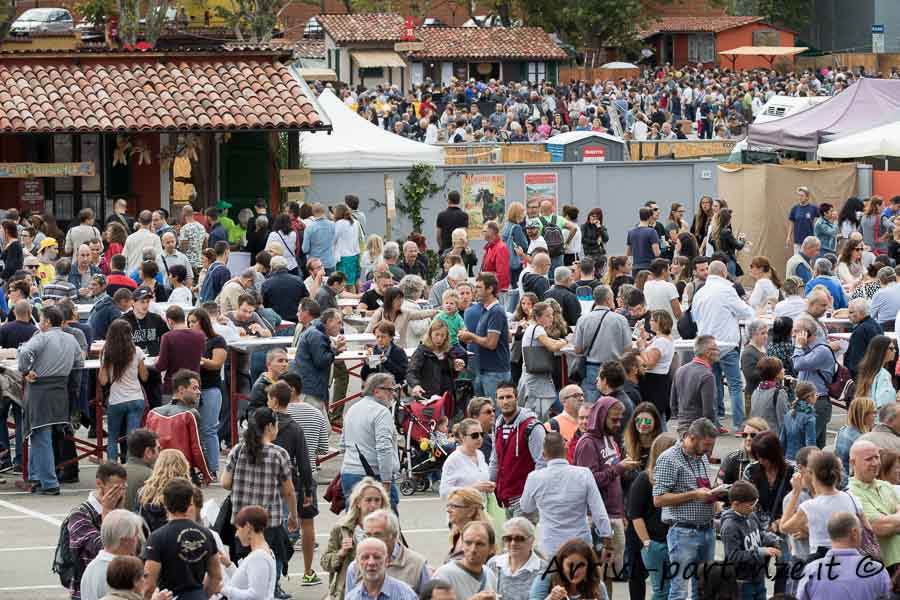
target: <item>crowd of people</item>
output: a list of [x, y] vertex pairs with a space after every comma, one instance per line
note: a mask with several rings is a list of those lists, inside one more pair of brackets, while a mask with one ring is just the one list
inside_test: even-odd
[[[574, 80], [553, 85], [549, 82], [504, 82], [493, 79], [483, 81], [454, 79], [442, 86], [427, 80], [404, 94], [397, 85], [379, 85], [372, 89], [361, 87], [340, 89], [339, 96], [349, 107], [374, 124], [398, 135], [431, 144], [438, 143], [541, 142], [555, 135], [572, 131], [593, 131], [617, 134], [612, 120], [618, 118], [622, 137], [635, 140], [717, 139], [740, 139], [746, 135], [748, 126], [773, 96], [828, 96], [838, 93], [862, 76], [860, 72], [844, 69], [779, 73], [775, 70], [759, 69], [736, 72], [730, 70], [687, 65], [682, 67], [665, 66], [642, 68], [639, 76], [592, 82]], [[315, 83], [319, 92], [333, 84]]]
[[[597, 207], [583, 221], [574, 205], [557, 212], [551, 202], [510, 203], [504, 221], [483, 223], [484, 249], [470, 246], [469, 219], [454, 191], [435, 221], [437, 266], [426, 261], [427, 241], [415, 233], [400, 244], [367, 230], [366, 215], [353, 195], [333, 207], [295, 203], [273, 216], [264, 201], [233, 223], [224, 204], [199, 214], [187, 205], [176, 216], [144, 210], [133, 220], [119, 201], [101, 233], [89, 208], [66, 233], [47, 225], [53, 218], [8, 211], [2, 224], [5, 285], [0, 347], [18, 349], [0, 372], [3, 414], [15, 422], [15, 442], [0, 434], [3, 472], [27, 473], [34, 494], [59, 495], [61, 483], [78, 480], [78, 466], [65, 455], [75, 423], [110, 436], [93, 492], [66, 519], [58, 568], [74, 598], [287, 598], [280, 583], [296, 547], [303, 553], [302, 585], [325, 585], [315, 569], [318, 463], [328, 451], [331, 427], [340, 428], [341, 467], [328, 491], [332, 509], [341, 514], [319, 554], [331, 598], [610, 598], [619, 587], [633, 599], [766, 598], [769, 577], [779, 598], [827, 598], [894, 599], [900, 592], [900, 495], [900, 411], [894, 323], [900, 304], [900, 287], [891, 245], [900, 199], [849, 199], [842, 208], [813, 204], [809, 190], [799, 187], [786, 243], [793, 252], [782, 273], [763, 255], [753, 255], [725, 200], [702, 197], [689, 222], [684, 204], [640, 206], [620, 256], [606, 252], [611, 236]], [[415, 405], [440, 407], [415, 445], [444, 458], [429, 482], [446, 503], [449, 540], [445, 561], [433, 566], [401, 536], [399, 485], [416, 477], [404, 462], [397, 413]], [[347, 332], [353, 322], [376, 340], [365, 352], [360, 398], [348, 401]], [[228, 344], [280, 333], [285, 344], [259, 352], [230, 354]], [[218, 481], [230, 494], [217, 515], [203, 514], [203, 486]], [[716, 473], [710, 461], [718, 438], [740, 436], [740, 448], [723, 457]], [[228, 258], [234, 249], [250, 250], [251, 267], [232, 274]], [[829, 440], [833, 404], [847, 408], [847, 423]], [[814, 575], [831, 563], [838, 575], [825, 586]], [[107, 422], [93, 422], [92, 402], [102, 402]], [[882, 570], [865, 577], [857, 567], [875, 560]], [[99, 350], [99, 368], [85, 368], [91, 350]], [[239, 391], [238, 415], [224, 400]], [[714, 561], [718, 536], [726, 560]], [[239, 438], [231, 439], [232, 421], [240, 422]]]

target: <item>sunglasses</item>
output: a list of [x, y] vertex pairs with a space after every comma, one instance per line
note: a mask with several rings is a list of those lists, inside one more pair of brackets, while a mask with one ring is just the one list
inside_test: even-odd
[[523, 543], [527, 541], [529, 538], [519, 535], [502, 535], [502, 541], [507, 544], [511, 542]]
[[492, 408], [490, 407], [486, 407], [481, 410], [481, 413], [490, 414], [494, 414], [495, 412], [496, 411]]
[[654, 423], [654, 419], [651, 417], [640, 417], [635, 420], [636, 424], [639, 425], [651, 425]]
[[741, 432], [740, 435], [741, 438], [747, 438], [749, 437], [751, 439], [755, 438], [758, 434], [754, 432]]
[[464, 436], [474, 440], [478, 440], [482, 438], [483, 434], [482, 432], [474, 432], [465, 435], [467, 436]]

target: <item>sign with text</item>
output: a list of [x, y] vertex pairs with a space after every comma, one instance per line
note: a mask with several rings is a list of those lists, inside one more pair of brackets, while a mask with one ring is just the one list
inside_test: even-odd
[[37, 213], [42, 213], [44, 210], [44, 203], [45, 199], [44, 192], [43, 180], [31, 178], [33, 179], [25, 179], [19, 182], [20, 195], [20, 199], [22, 207]]
[[558, 174], [554, 172], [552, 173], [528, 173], [524, 174], [524, 181], [526, 205], [531, 202], [537, 201], [539, 203], [548, 200], [553, 204], [555, 215], [558, 204]]
[[281, 169], [279, 173], [281, 188], [304, 187], [309, 186], [311, 182], [311, 175], [309, 169]]
[[95, 167], [93, 162], [61, 163], [42, 163], [24, 162], [22, 163], [0, 163], [0, 177], [7, 178], [63, 177], [91, 177], [95, 175]]
[[601, 146], [584, 146], [582, 154], [582, 162], [605, 162], [605, 147]]

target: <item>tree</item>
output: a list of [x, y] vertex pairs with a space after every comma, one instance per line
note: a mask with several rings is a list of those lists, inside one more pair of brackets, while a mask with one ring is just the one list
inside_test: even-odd
[[730, 0], [729, 13], [736, 15], [762, 16], [770, 23], [781, 25], [797, 30], [801, 29], [808, 24], [810, 16], [813, 12], [812, 0]]
[[608, 47], [620, 47], [631, 49], [639, 46], [638, 30], [651, 22], [651, 12], [643, 0], [518, 0], [519, 12], [525, 16], [525, 23], [529, 25], [540, 26], [546, 30], [556, 32], [564, 39], [574, 45], [582, 45], [589, 48]]
[[227, 25], [234, 30], [238, 39], [254, 44], [268, 42], [272, 39], [279, 17], [286, 7], [290, 5], [292, 0], [231, 0], [231, 7], [227, 8], [220, 6], [216, 7], [217, 15], [225, 19]]
[[137, 44], [142, 27], [141, 22], [143, 22], [144, 41], [151, 45], [155, 45], [166, 23], [166, 17], [169, 6], [169, 0], [150, 0], [145, 2], [141, 0], [117, 0], [117, 6], [119, 17], [119, 36], [123, 44], [133, 46]]

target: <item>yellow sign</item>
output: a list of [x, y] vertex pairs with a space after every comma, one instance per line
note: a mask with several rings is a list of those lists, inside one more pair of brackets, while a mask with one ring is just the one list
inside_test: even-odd
[[283, 169], [279, 171], [280, 179], [280, 185], [282, 188], [303, 187], [309, 186], [311, 182], [311, 175], [309, 169]]
[[287, 202], [294, 202], [303, 203], [305, 200], [305, 192], [301, 191], [297, 192], [287, 192]]
[[30, 162], [20, 163], [0, 163], [0, 177], [7, 178], [63, 177], [71, 177], [75, 176], [86, 177], [91, 177], [95, 175], [95, 167], [93, 161], [73, 163], [34, 163]]

